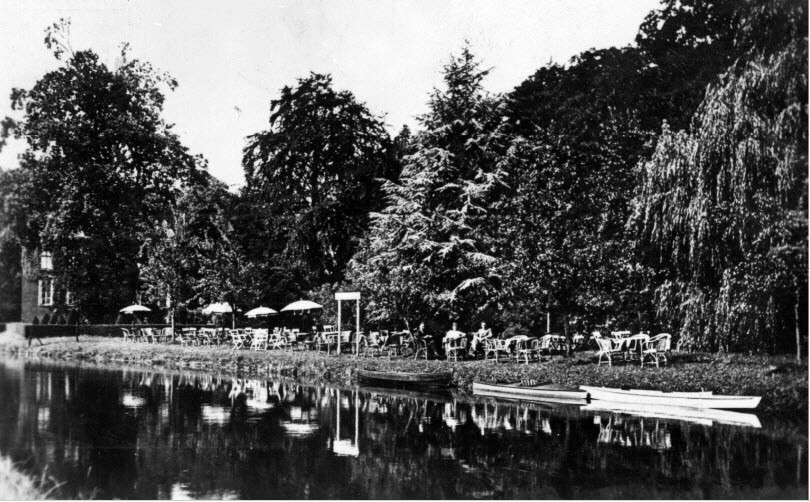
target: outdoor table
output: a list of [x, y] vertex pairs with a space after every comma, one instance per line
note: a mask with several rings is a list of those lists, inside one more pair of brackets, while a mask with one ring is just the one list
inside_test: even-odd
[[635, 357], [641, 358], [641, 355], [650, 338], [648, 334], [637, 334], [626, 338], [624, 338], [620, 341], [618, 346], [628, 355], [632, 358]]

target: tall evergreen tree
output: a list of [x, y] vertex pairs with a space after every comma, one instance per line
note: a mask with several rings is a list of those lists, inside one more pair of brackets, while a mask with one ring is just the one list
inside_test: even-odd
[[414, 137], [399, 183], [389, 183], [384, 187], [389, 206], [375, 216], [375, 223], [352, 267], [351, 281], [371, 291], [370, 307], [374, 317], [412, 321], [428, 316], [444, 321], [451, 317], [469, 320], [483, 309], [492, 308], [500, 282], [499, 250], [493, 237], [492, 218], [498, 193], [503, 187], [503, 173], [499, 161], [506, 142], [502, 130], [502, 99], [484, 91], [483, 81], [488, 73], [466, 47], [444, 67], [444, 89], [434, 91], [429, 102], [429, 112], [419, 118], [420, 129]]

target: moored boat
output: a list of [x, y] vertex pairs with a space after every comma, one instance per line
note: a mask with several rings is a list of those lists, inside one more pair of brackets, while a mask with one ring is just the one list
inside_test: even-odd
[[645, 404], [641, 405], [637, 404], [617, 402], [596, 401], [581, 407], [582, 411], [595, 412], [605, 412], [618, 413], [643, 417], [679, 420], [691, 422], [709, 426], [714, 422], [723, 424], [761, 428], [761, 423], [755, 414], [707, 408], [655, 405]]
[[452, 372], [437, 372], [433, 373], [417, 372], [389, 372], [358, 369], [357, 372], [359, 381], [364, 382], [371, 382], [379, 384], [426, 387], [448, 387], [452, 381]]
[[592, 400], [649, 405], [677, 406], [697, 408], [724, 409], [753, 409], [757, 407], [761, 399], [759, 396], [737, 396], [715, 395], [711, 392], [669, 392], [646, 390], [630, 390], [602, 387], [581, 386], [580, 388], [588, 393]]
[[586, 401], [588, 394], [587, 392], [576, 388], [553, 384], [546, 384], [530, 386], [525, 386], [518, 383], [499, 384], [493, 383], [485, 383], [473, 382], [473, 394], [477, 395], [495, 397], [524, 400], [573, 402], [571, 401]]

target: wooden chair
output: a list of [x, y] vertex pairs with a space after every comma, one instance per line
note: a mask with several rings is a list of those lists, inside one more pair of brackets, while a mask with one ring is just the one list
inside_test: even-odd
[[550, 355], [552, 351], [556, 349], [556, 335], [546, 334], [539, 339], [538, 344], [538, 349], [543, 353]]
[[371, 332], [367, 335], [361, 335], [360, 346], [361, 352], [364, 357], [374, 357], [382, 354], [382, 347], [380, 341], [380, 332]]
[[486, 339], [485, 342], [485, 350], [484, 359], [487, 360], [490, 354], [494, 354], [494, 361], [499, 363], [499, 355], [503, 354], [507, 356], [507, 359], [510, 355], [509, 344], [509, 340], [493, 339]]
[[452, 358], [457, 362], [459, 355], [465, 356], [467, 349], [467, 338], [463, 337], [448, 340], [445, 350], [445, 353], [448, 360]]
[[231, 338], [232, 350], [240, 349], [244, 349], [247, 341], [247, 335], [236, 331], [231, 333]]
[[268, 336], [268, 344], [269, 348], [274, 349], [284, 349], [287, 344], [287, 339], [283, 333], [274, 333]]
[[136, 340], [136, 335], [131, 332], [128, 328], [121, 328], [123, 334], [123, 338], [125, 342], [128, 341], [135, 342]]
[[166, 327], [161, 330], [159, 336], [159, 341], [160, 341], [164, 343], [168, 341], [171, 341], [172, 339], [173, 332], [171, 327]]
[[598, 365], [601, 365], [603, 356], [607, 358], [609, 366], [612, 366], [612, 358], [614, 354], [623, 354], [623, 348], [619, 345], [615, 343], [615, 340], [599, 336], [595, 338], [599, 348], [598, 357]]
[[530, 338], [526, 337], [525, 339], [516, 340], [516, 345], [514, 353], [515, 360], [519, 363], [522, 357], [528, 366], [529, 361], [534, 359], [541, 360], [540, 341], [535, 338]]
[[140, 329], [142, 340], [147, 343], [156, 343], [156, 335], [154, 329], [149, 327]]
[[196, 336], [196, 332], [197, 332], [196, 328], [183, 328], [181, 331], [182, 334], [180, 340], [181, 345], [196, 345], [198, 344]]
[[659, 361], [663, 360], [664, 364], [668, 362], [667, 356], [671, 349], [671, 335], [667, 333], [662, 333], [650, 339], [646, 346], [642, 351], [641, 358], [641, 365], [643, 368], [644, 361], [649, 359], [655, 362], [656, 367], [659, 367]]
[[313, 341], [313, 347], [320, 353], [322, 349], [329, 354], [336, 338], [336, 333], [328, 332], [323, 332], [316, 335], [316, 337]]
[[352, 341], [352, 330], [345, 330], [340, 333], [339, 339], [340, 347], [340, 353], [348, 352], [352, 352], [356, 349], [356, 345]]
[[424, 358], [426, 360], [428, 359], [427, 340], [421, 339], [413, 338], [414, 355], [414, 359]]
[[251, 350], [267, 350], [268, 342], [268, 333], [264, 330], [260, 330], [255, 332], [252, 339], [250, 347]]

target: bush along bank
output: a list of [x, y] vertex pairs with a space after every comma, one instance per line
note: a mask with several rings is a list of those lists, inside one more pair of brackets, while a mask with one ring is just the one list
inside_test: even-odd
[[0, 351], [22, 357], [69, 361], [88, 361], [102, 364], [117, 363], [153, 369], [157, 367], [184, 370], [189, 369], [249, 378], [280, 376], [292, 377], [303, 383], [355, 384], [357, 368], [388, 371], [453, 372], [455, 384], [461, 393], [470, 393], [473, 381], [506, 382], [526, 379], [570, 385], [590, 385], [683, 391], [711, 390], [718, 394], [763, 396], [758, 412], [805, 420], [808, 412], [808, 372], [806, 363], [798, 365], [787, 357], [728, 354], [674, 354], [669, 365], [658, 368], [651, 366], [641, 367], [636, 363], [597, 366], [595, 351], [580, 352], [571, 357], [551, 356], [538, 363], [524, 364], [478, 360], [455, 362], [356, 357], [350, 353], [338, 356], [312, 352], [301, 352], [233, 350], [229, 347], [186, 346], [124, 342], [116, 338], [84, 337], [77, 343], [74, 338], [54, 338], [46, 340], [44, 344], [28, 347], [19, 340], [0, 337]]

